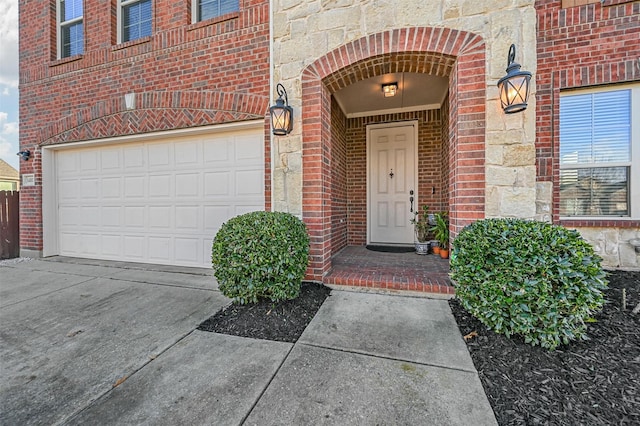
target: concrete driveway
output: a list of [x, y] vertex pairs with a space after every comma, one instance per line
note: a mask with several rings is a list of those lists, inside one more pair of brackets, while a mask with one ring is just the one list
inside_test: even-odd
[[495, 424], [495, 419], [446, 301], [337, 291], [328, 299], [296, 345], [195, 331], [200, 323], [230, 301], [219, 293], [211, 270], [64, 258], [0, 264], [0, 425], [47, 424], [379, 424]]

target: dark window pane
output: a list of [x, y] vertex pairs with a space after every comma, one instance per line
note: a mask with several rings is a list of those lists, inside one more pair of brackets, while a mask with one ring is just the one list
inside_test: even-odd
[[564, 96], [560, 98], [560, 164], [620, 162], [630, 161], [631, 122], [631, 101], [630, 90], [619, 90], [615, 91], [580, 95]]
[[609, 168], [560, 169], [560, 216], [626, 216], [630, 215], [628, 198], [629, 190], [629, 167]]
[[128, 5], [123, 7], [123, 34], [122, 41], [124, 42], [134, 40], [151, 35], [152, 21], [152, 15], [151, 0], [144, 0], [134, 4]]
[[60, 0], [60, 6], [61, 10], [60, 15], [61, 22], [63, 22], [76, 18], [83, 16], [83, 5], [82, 0]]
[[200, 0], [198, 8], [198, 20], [200, 21], [223, 15], [229, 13], [235, 12], [239, 10], [239, 0]]
[[67, 57], [83, 53], [83, 23], [81, 22], [61, 27], [62, 35], [62, 50], [61, 57]]

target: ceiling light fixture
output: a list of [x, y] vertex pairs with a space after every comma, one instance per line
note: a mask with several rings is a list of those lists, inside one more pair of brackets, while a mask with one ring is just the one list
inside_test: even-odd
[[382, 91], [384, 95], [384, 97], [390, 97], [395, 96], [396, 93], [398, 89], [398, 85], [397, 81], [392, 83], [386, 84], [382, 84]]

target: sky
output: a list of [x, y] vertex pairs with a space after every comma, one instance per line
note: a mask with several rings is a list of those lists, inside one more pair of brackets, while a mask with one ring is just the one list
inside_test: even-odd
[[19, 167], [19, 158], [16, 154], [19, 150], [18, 107], [18, 82], [19, 78], [18, 67], [18, 0], [0, 0], [0, 157], [15, 168]]

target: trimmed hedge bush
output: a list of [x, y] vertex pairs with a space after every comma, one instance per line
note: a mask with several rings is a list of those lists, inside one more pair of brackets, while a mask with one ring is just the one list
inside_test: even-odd
[[508, 336], [519, 335], [524, 336], [525, 342], [551, 349], [575, 339], [585, 339], [585, 321], [602, 308], [604, 290], [607, 284], [600, 257], [595, 254], [592, 247], [575, 231], [547, 223], [514, 219], [484, 219], [465, 227], [454, 241], [454, 252], [450, 263], [451, 273], [457, 296], [466, 310], [494, 331]]
[[309, 239], [304, 222], [289, 213], [258, 211], [237, 216], [224, 223], [214, 239], [212, 249], [212, 263], [221, 293], [242, 304], [258, 302], [258, 298], [268, 298], [274, 301], [293, 299], [298, 297], [302, 280], [308, 264], [309, 248]]

